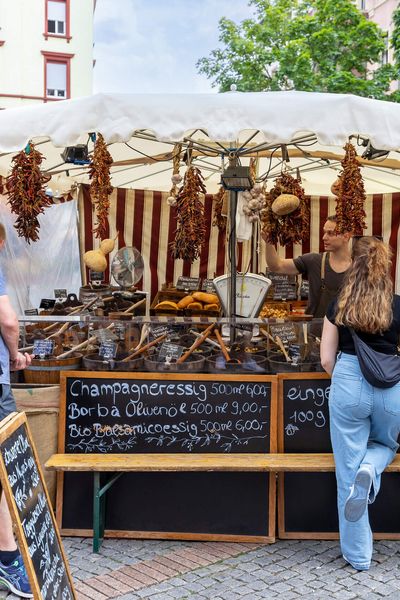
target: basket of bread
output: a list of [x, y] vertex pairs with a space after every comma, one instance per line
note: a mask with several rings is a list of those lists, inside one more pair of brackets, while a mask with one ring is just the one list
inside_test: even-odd
[[158, 293], [155, 298], [151, 306], [150, 312], [154, 315], [169, 315], [173, 314], [177, 316], [209, 316], [211, 317], [220, 315], [220, 304], [218, 296], [216, 294], [198, 291], [188, 293], [172, 290], [166, 290]]

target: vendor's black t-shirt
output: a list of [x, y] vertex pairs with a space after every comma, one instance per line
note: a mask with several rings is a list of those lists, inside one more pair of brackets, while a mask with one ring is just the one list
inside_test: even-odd
[[[361, 332], [356, 330], [357, 335], [374, 350], [387, 354], [397, 354], [397, 346], [400, 330], [400, 295], [394, 295], [393, 300], [393, 320], [389, 329], [382, 334], [372, 334]], [[338, 326], [339, 338], [339, 342], [338, 349], [345, 353], [354, 355], [356, 354], [352, 337], [348, 328], [344, 326]], [[335, 318], [337, 310], [336, 300], [333, 300], [328, 307], [326, 315], [330, 322], [335, 324]]]

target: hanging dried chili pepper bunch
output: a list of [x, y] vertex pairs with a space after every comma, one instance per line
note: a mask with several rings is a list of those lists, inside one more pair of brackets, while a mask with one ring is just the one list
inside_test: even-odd
[[13, 157], [12, 161], [13, 165], [11, 173], [7, 178], [7, 189], [8, 203], [11, 207], [11, 211], [17, 215], [17, 219], [14, 225], [19, 237], [23, 237], [29, 245], [31, 241], [36, 242], [39, 238], [39, 230], [40, 226], [38, 216], [43, 213], [45, 208], [52, 204], [51, 198], [46, 195], [44, 186], [49, 180], [48, 176], [41, 172], [40, 167], [43, 160], [43, 156], [35, 147], [31, 142], [26, 148]]
[[227, 193], [227, 192], [222, 185], [216, 194], [213, 195], [213, 201], [214, 213], [213, 218], [212, 225], [217, 227], [221, 231], [225, 231], [227, 224], [227, 216], [222, 214], [222, 212]]
[[[266, 197], [265, 208], [261, 210], [262, 231], [263, 237], [267, 243], [275, 244], [278, 242], [284, 246], [290, 243], [297, 243], [305, 240], [309, 232], [310, 214], [304, 191], [299, 180], [294, 178], [288, 173], [283, 173], [275, 180], [275, 184]], [[288, 214], [276, 214], [271, 206], [278, 197], [284, 195], [288, 195], [292, 197], [287, 199], [288, 203], [297, 198], [298, 202], [296, 201], [297, 208]]]
[[357, 159], [357, 154], [354, 147], [351, 143], [347, 143], [344, 147], [345, 151], [345, 156], [341, 162], [343, 169], [340, 174], [338, 180], [338, 188], [336, 210], [336, 233], [352, 232], [356, 235], [362, 235], [363, 231], [366, 227], [365, 220], [366, 214], [364, 208], [364, 204], [366, 197], [363, 180], [361, 174], [361, 166]]
[[106, 237], [107, 231], [107, 226], [110, 203], [109, 196], [112, 192], [113, 188], [111, 184], [110, 169], [113, 160], [108, 150], [102, 134], [97, 134], [96, 141], [94, 147], [93, 157], [89, 167], [89, 177], [91, 180], [90, 189], [91, 199], [95, 206], [96, 216], [97, 221], [93, 230], [95, 237], [100, 238]]
[[171, 244], [172, 256], [176, 259], [180, 258], [192, 262], [199, 257], [202, 245], [205, 239], [205, 229], [204, 206], [202, 201], [199, 195], [207, 193], [203, 180], [202, 174], [198, 168], [190, 166], [185, 173], [183, 185], [179, 191], [176, 201], [177, 227], [175, 234], [175, 240]]
[[176, 199], [178, 192], [178, 186], [182, 181], [182, 177], [180, 174], [180, 158], [182, 147], [181, 143], [174, 146], [173, 159], [173, 173], [171, 177], [172, 186], [170, 190], [169, 196], [167, 199], [167, 203], [171, 206], [176, 206]]

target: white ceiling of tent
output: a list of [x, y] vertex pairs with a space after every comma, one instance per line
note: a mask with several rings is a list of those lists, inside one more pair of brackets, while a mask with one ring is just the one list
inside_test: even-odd
[[290, 155], [286, 167], [295, 171], [299, 168], [306, 193], [314, 195], [329, 194], [330, 185], [337, 178], [344, 144], [351, 135], [356, 144], [368, 139], [375, 148], [392, 150], [387, 158], [364, 162], [363, 175], [367, 193], [386, 193], [400, 190], [400, 105], [352, 96], [301, 92], [231, 93], [224, 94], [173, 95], [97, 95], [85, 98], [3, 110], [0, 114], [0, 175], [8, 174], [13, 154], [33, 139], [46, 159], [42, 166], [53, 176], [50, 185], [54, 192], [66, 192], [74, 182], [88, 182], [86, 167], [64, 163], [60, 155], [64, 147], [88, 142], [89, 132], [102, 132], [115, 162], [112, 168], [112, 182], [115, 187], [167, 190], [171, 187], [172, 157], [176, 141], [192, 148], [192, 162], [200, 168], [206, 181], [207, 192], [213, 193], [218, 189], [223, 155], [226, 165], [229, 148], [239, 149], [241, 164], [248, 164], [250, 156], [259, 156], [258, 174], [271, 180], [280, 173], [282, 166], [282, 149]]

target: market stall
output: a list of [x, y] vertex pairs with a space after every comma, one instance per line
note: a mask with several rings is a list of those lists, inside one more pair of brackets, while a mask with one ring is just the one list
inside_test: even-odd
[[[248, 428], [256, 428], [250, 438], [270, 441], [269, 445], [254, 446], [254, 453], [271, 452], [283, 433], [274, 410], [260, 420], [263, 410], [277, 402], [272, 392], [287, 370], [301, 382], [312, 371], [318, 371], [318, 343], [321, 323], [301, 315], [301, 282], [273, 280], [247, 294], [247, 286], [259, 284], [258, 274], [266, 271], [259, 224], [260, 206], [239, 231], [235, 196], [231, 194], [223, 211], [223, 195], [217, 184], [230, 165], [253, 168], [254, 198], [267, 192], [282, 175], [306, 189], [301, 205], [303, 226], [298, 236], [287, 240], [283, 252], [289, 257], [308, 251], [320, 251], [320, 229], [327, 215], [334, 212], [336, 201], [329, 189], [341, 168], [342, 147], [350, 138], [370, 153], [362, 159], [366, 196], [367, 233], [381, 234], [396, 250], [400, 216], [396, 151], [400, 141], [400, 107], [394, 104], [343, 95], [278, 92], [250, 94], [143, 96], [103, 95], [40, 106], [7, 110], [0, 114], [0, 173], [7, 175], [12, 154], [34, 144], [46, 158], [46, 174], [61, 196], [72, 192], [79, 195], [79, 232], [83, 279], [93, 297], [80, 296], [75, 305], [68, 297], [57, 303], [64, 316], [58, 324], [56, 315], [31, 317], [23, 347], [36, 347], [37, 362], [32, 368], [40, 369], [54, 350], [57, 364], [46, 365], [48, 370], [74, 369], [63, 375], [62, 415], [59, 451], [99, 453], [99, 446], [84, 447], [92, 438], [99, 442], [111, 426], [111, 443], [127, 454], [137, 451], [138, 433], [127, 444], [119, 427], [125, 428], [125, 421], [80, 424], [76, 443], [63, 435], [71, 431], [71, 381], [89, 378], [95, 387], [102, 381], [109, 390], [122, 378], [127, 388], [151, 377], [162, 386], [162, 409], [156, 407], [151, 394], [144, 400], [148, 411], [167, 411], [170, 401], [164, 381], [171, 378], [176, 389], [184, 389], [185, 380], [207, 389], [206, 381], [229, 382], [229, 389], [239, 389], [242, 378], [251, 377], [253, 387], [272, 385], [264, 394], [265, 406], [237, 393], [223, 420], [215, 418], [223, 405], [201, 400], [202, 411], [209, 403], [213, 419], [204, 439], [188, 435], [183, 452], [239, 452], [241, 435]], [[274, 537], [275, 483], [269, 474], [259, 472], [250, 483], [244, 521], [255, 503], [260, 509], [253, 527], [243, 529], [239, 521], [223, 524], [224, 505], [209, 523], [199, 509], [213, 502], [216, 482], [212, 476], [202, 483], [196, 474], [186, 482], [177, 474], [142, 481], [132, 472], [112, 498], [109, 534], [213, 539], [217, 536], [244, 536], [271, 541]], [[68, 486], [59, 477], [58, 500], [60, 522], [68, 533], [87, 531], [88, 514], [77, 515], [86, 484], [83, 475], [67, 474]], [[116, 523], [113, 516], [121, 511], [118, 501], [136, 486], [152, 489], [153, 505], [146, 494], [138, 499], [138, 515], [148, 506], [151, 514], [163, 515], [161, 521]], [[164, 512], [158, 512], [157, 499], [168, 484], [180, 494], [190, 486], [200, 505], [185, 515], [174, 505], [174, 518], [168, 521], [175, 495], [170, 496]], [[119, 251], [134, 246], [141, 257], [140, 278], [137, 261], [129, 262], [130, 282], [113, 288]], [[178, 200], [188, 198], [197, 212], [192, 227], [197, 244], [190, 237], [176, 239], [183, 212], [175, 208]], [[95, 152], [102, 147], [104, 187], [89, 188], [88, 173], [95, 171]], [[245, 487], [242, 473], [228, 477], [217, 495], [228, 500], [233, 490]], [[231, 284], [224, 299], [215, 277], [229, 275], [231, 283], [239, 271], [237, 312]], [[132, 294], [148, 292], [154, 317], [136, 312], [143, 299]], [[89, 413], [96, 408], [96, 394], [90, 390], [79, 395]], [[184, 420], [165, 424], [169, 429], [191, 425], [179, 399]], [[237, 444], [219, 445], [223, 425]], [[106, 398], [102, 411], [110, 411], [116, 400]], [[286, 392], [283, 385], [278, 400], [281, 412]], [[104, 290], [96, 285], [94, 275], [100, 273]], [[382, 152], [378, 163], [374, 161], [372, 149]], [[279, 507], [284, 503], [284, 486], [280, 487]], [[282, 290], [280, 295], [268, 296], [273, 288]], [[182, 278], [187, 280], [179, 292], [177, 283]], [[139, 188], [148, 179], [150, 190]], [[82, 360], [88, 371], [77, 370]], [[200, 347], [208, 350], [194, 359]], [[116, 451], [105, 442], [105, 452]], [[396, 256], [394, 276], [400, 267]], [[135, 415], [126, 416], [136, 426]], [[68, 359], [78, 360], [70, 364], [59, 362]], [[280, 527], [283, 535], [291, 525]], [[198, 281], [192, 289], [189, 279]]]

